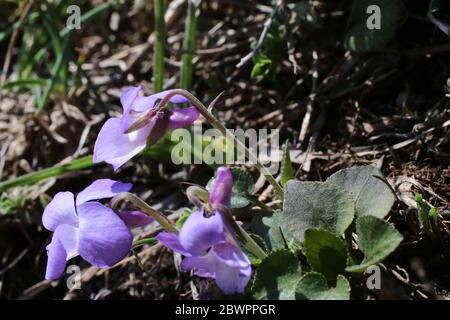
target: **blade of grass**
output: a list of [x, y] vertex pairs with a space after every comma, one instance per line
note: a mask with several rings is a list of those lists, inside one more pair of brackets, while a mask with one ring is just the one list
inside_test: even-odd
[[[80, 24], [82, 25], [86, 23], [87, 23], [93, 19], [99, 14], [100, 14], [105, 11], [114, 6], [114, 2], [107, 2], [96, 7], [81, 15], [80, 20]], [[71, 33], [72, 30], [68, 29], [69, 28], [65, 28], [61, 30], [60, 31], [58, 36], [63, 37]]]
[[63, 40], [62, 48], [60, 52], [52, 69], [51, 78], [46, 88], [42, 97], [38, 100], [37, 107], [39, 111], [43, 110], [47, 103], [50, 95], [53, 90], [55, 84], [62, 66], [65, 59], [67, 49], [70, 37], [70, 32]]
[[8, 180], [4, 182], [0, 182], [0, 192], [3, 192], [11, 188], [25, 185], [29, 185], [49, 178], [54, 177], [60, 176], [67, 173], [89, 168], [95, 166], [92, 162], [92, 156], [90, 155], [74, 160], [67, 164], [52, 167], [41, 170], [34, 172], [12, 179]]
[[[58, 177], [70, 172], [74, 172], [93, 167], [99, 164], [95, 164], [92, 162], [93, 156], [89, 155], [74, 160], [67, 164], [51, 167], [34, 172], [15, 178], [0, 183], [0, 193], [16, 187], [33, 184], [49, 178]], [[149, 156], [159, 160], [162, 154], [166, 153], [167, 159], [170, 159], [172, 149], [176, 143], [171, 141], [168, 135], [163, 139], [168, 143], [158, 143], [140, 153], [137, 157], [145, 156]], [[203, 159], [203, 149], [210, 143], [204, 139], [202, 135], [192, 134], [194, 140], [190, 141], [181, 140], [181, 142], [186, 150], [190, 149], [193, 156], [199, 159]], [[214, 169], [217, 165], [211, 164], [210, 167]], [[198, 146], [202, 146], [202, 148], [197, 148]], [[197, 139], [197, 143], [193, 141]]]
[[197, 24], [197, 19], [196, 15], [197, 7], [197, 0], [188, 0], [188, 7], [186, 20], [185, 25], [185, 34], [183, 42], [183, 50], [181, 71], [180, 80], [180, 88], [188, 90], [191, 88], [192, 80], [192, 74], [193, 70], [192, 61], [193, 53], [195, 49], [196, 40]]
[[[63, 49], [63, 44], [64, 38], [60, 38], [57, 32], [58, 26], [55, 22], [59, 20], [58, 10], [61, 10], [60, 6], [62, 6], [65, 1], [62, 1], [56, 6], [49, 3], [48, 5], [47, 14], [45, 15], [43, 24], [46, 31], [50, 38], [53, 49], [56, 57], [58, 56]], [[59, 82], [64, 88], [66, 91], [68, 84], [68, 63], [63, 63], [60, 68], [59, 75]], [[64, 58], [68, 58], [67, 56]]]
[[10, 89], [16, 87], [27, 87], [39, 85], [37, 86], [43, 86], [47, 84], [47, 80], [46, 79], [38, 78], [22, 78], [14, 81], [9, 81], [4, 84], [3, 88], [6, 89]]
[[154, 86], [155, 92], [159, 92], [163, 90], [164, 80], [164, 63], [165, 41], [165, 23], [164, 14], [165, 10], [164, 5], [164, 0], [154, 0], [155, 27], [155, 33], [154, 56], [153, 55], [154, 63], [153, 62], [154, 69], [153, 71], [154, 75]]

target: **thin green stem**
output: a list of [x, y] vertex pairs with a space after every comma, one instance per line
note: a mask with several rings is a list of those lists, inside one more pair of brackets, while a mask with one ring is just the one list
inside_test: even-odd
[[154, 209], [141, 199], [135, 195], [131, 193], [127, 192], [123, 192], [113, 198], [111, 202], [111, 206], [116, 209], [120, 201], [128, 201], [148, 215], [152, 217], [167, 231], [173, 233], [178, 234], [178, 230], [176, 228], [163, 214], [158, 211]]
[[157, 241], [155, 237], [150, 237], [152, 238], [146, 238], [134, 241], [132, 245], [132, 247], [133, 249], [140, 246], [145, 245], [145, 244], [154, 245]]
[[174, 89], [169, 92], [161, 101], [159, 105], [163, 109], [174, 95], [179, 95], [183, 96], [189, 100], [213, 127], [220, 131], [226, 138], [235, 143], [237, 150], [245, 155], [245, 158], [255, 165], [273, 187], [276, 194], [280, 200], [284, 200], [284, 194], [283, 189], [265, 166], [261, 164], [257, 157], [246, 147], [244, 143], [235, 136], [217, 119], [210, 112], [203, 104], [200, 100], [187, 91], [182, 89]]
[[58, 55], [55, 63], [52, 69], [51, 74], [51, 78], [46, 87], [43, 96], [39, 99], [37, 103], [37, 107], [39, 111], [43, 110], [47, 103], [51, 93], [52, 92], [61, 69], [65, 61], [66, 52], [68, 47], [68, 44], [70, 40], [71, 34], [69, 33], [64, 38], [61, 50]]
[[187, 90], [191, 88], [192, 78], [193, 69], [192, 62], [193, 53], [195, 49], [196, 43], [197, 22], [196, 13], [197, 9], [196, 0], [188, 0], [188, 4], [187, 15], [185, 25], [185, 31], [183, 43], [183, 47], [182, 62], [180, 80], [180, 87]]
[[53, 177], [60, 176], [67, 173], [89, 168], [94, 166], [92, 159], [92, 154], [75, 160], [67, 164], [52, 167], [29, 173], [19, 177], [2, 182], [0, 182], [0, 192], [3, 192], [11, 188], [26, 185], [33, 184], [42, 180]]
[[273, 212], [273, 209], [269, 207], [265, 204], [259, 200], [257, 196], [251, 194], [247, 194], [243, 196], [250, 201], [255, 205], [259, 207], [263, 210], [270, 213]]
[[232, 216], [232, 215], [227, 212], [223, 213], [222, 214], [230, 225], [235, 231], [237, 235], [248, 249], [256, 256], [261, 259], [267, 258], [267, 254], [255, 241], [236, 221]]
[[154, 86], [155, 92], [159, 92], [163, 90], [164, 80], [164, 63], [165, 41], [165, 28], [164, 11], [165, 13], [164, 4], [164, 0], [154, 0], [155, 29], [155, 38], [153, 62]]

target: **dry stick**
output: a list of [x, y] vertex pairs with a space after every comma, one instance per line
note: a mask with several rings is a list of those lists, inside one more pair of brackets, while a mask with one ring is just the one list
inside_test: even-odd
[[310, 122], [313, 111], [313, 107], [315, 100], [317, 91], [318, 73], [317, 60], [318, 56], [316, 51], [313, 51], [313, 57], [314, 61], [312, 73], [312, 92], [309, 97], [309, 101], [307, 107], [306, 113], [303, 119], [299, 136], [298, 141], [298, 146], [300, 149], [306, 137], [307, 133], [309, 129]]
[[295, 58], [295, 45], [292, 34], [292, 30], [290, 24], [291, 10], [286, 6], [286, 2], [285, 0], [281, 0], [280, 2], [281, 6], [281, 10], [280, 11], [282, 15], [283, 18], [286, 31], [287, 50], [288, 54], [288, 58], [291, 63], [292, 63], [293, 67], [293, 72], [295, 75], [299, 73], [300, 68]]
[[[176, 95], [181, 95], [188, 99], [192, 104], [203, 116], [211, 125], [222, 133], [222, 135], [236, 144], [238, 151], [243, 152], [247, 160], [254, 164], [257, 168], [265, 177], [273, 187], [276, 193], [280, 200], [283, 200], [284, 196], [284, 193], [282, 188], [265, 166], [261, 164], [256, 156], [238, 139], [217, 119], [210, 112], [197, 98], [187, 91], [182, 89], [174, 89], [169, 92], [161, 101], [159, 105], [160, 108], [164, 108], [169, 102], [172, 97]], [[217, 100], [217, 97], [213, 102], [214, 104]]]
[[278, 9], [280, 5], [281, 1], [278, 1], [277, 5], [275, 7], [271, 13], [268, 19], [265, 21], [263, 29], [256, 45], [252, 50], [252, 51], [245, 56], [240, 61], [236, 66], [236, 68], [240, 68], [242, 67], [252, 59], [257, 53], [260, 49], [269, 30], [273, 22], [273, 20]]
[[12, 52], [14, 46], [20, 29], [24, 22], [34, 1], [35, 0], [30, 0], [26, 6], [25, 7], [20, 16], [17, 28], [14, 30], [7, 48], [6, 56], [4, 62], [2, 72], [0, 78], [0, 101], [2, 98], [2, 90], [7, 74], [11, 60]]

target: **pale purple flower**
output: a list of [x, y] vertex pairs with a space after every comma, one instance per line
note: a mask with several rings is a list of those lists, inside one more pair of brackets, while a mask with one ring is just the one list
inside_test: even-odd
[[[199, 117], [199, 113], [196, 107], [164, 109], [159, 108], [157, 102], [164, 98], [171, 90], [165, 91], [145, 97], [139, 95], [142, 91], [141, 87], [131, 87], [123, 91], [120, 99], [123, 109], [123, 114], [121, 118], [114, 117], [107, 120], [101, 129], [97, 138], [94, 148], [93, 163], [104, 161], [110, 164], [116, 169], [143, 150], [148, 146], [153, 144], [164, 135], [167, 131], [187, 126], [193, 123]], [[171, 96], [170, 102], [174, 104], [180, 104], [189, 102], [186, 98], [180, 95]], [[130, 132], [127, 131], [139, 120], [139, 126]], [[141, 124], [143, 115], [145, 120]]]
[[157, 239], [167, 247], [185, 256], [181, 264], [181, 268], [186, 271], [192, 270], [196, 276], [214, 278], [218, 286], [225, 294], [242, 293], [251, 276], [251, 265], [249, 260], [239, 247], [236, 240], [234, 232], [228, 225], [219, 210], [224, 207], [229, 207], [233, 180], [230, 170], [225, 167], [221, 167], [217, 169], [216, 179], [211, 187], [209, 199], [215, 213], [209, 217], [205, 217], [203, 208], [199, 211], [192, 213], [183, 225], [178, 235], [166, 232], [158, 234]]
[[131, 229], [144, 226], [149, 224], [153, 222], [154, 218], [140, 211], [123, 211], [119, 213], [119, 217], [125, 222], [127, 226]]
[[79, 255], [93, 265], [101, 268], [113, 266], [127, 255], [132, 246], [132, 237], [124, 220], [111, 209], [94, 200], [110, 198], [120, 193], [129, 191], [133, 185], [125, 183], [108, 179], [100, 179], [95, 181], [76, 196], [70, 192], [60, 192], [55, 195], [52, 201], [48, 204], [43, 213], [42, 222], [45, 228], [54, 232], [51, 243], [47, 247], [48, 260], [45, 279], [52, 280], [58, 279], [64, 272], [67, 260]]

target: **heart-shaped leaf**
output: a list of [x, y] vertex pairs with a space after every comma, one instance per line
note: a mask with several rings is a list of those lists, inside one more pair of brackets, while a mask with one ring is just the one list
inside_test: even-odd
[[346, 49], [356, 52], [365, 52], [381, 48], [389, 42], [394, 36], [402, 14], [401, 0], [357, 0], [353, 12], [352, 26], [346, 35], [345, 44]]
[[350, 285], [347, 279], [343, 275], [338, 275], [335, 287], [329, 287], [326, 278], [322, 274], [314, 272], [310, 272], [301, 277], [296, 289], [296, 299], [319, 300], [350, 300]]
[[366, 215], [370, 215], [382, 218], [388, 214], [395, 201], [395, 196], [389, 187], [383, 180], [385, 179], [381, 171], [373, 166], [358, 166], [338, 171], [327, 179], [328, 182], [341, 186], [346, 190], [354, 195], [356, 200], [356, 214], [359, 216]]
[[267, 245], [269, 249], [273, 250], [276, 249], [286, 248], [285, 241], [281, 229], [282, 212], [278, 210], [269, 216], [265, 216], [259, 215], [254, 217], [251, 224], [251, 229], [258, 235], [263, 238]]
[[344, 242], [338, 237], [329, 231], [320, 229], [306, 229], [303, 245], [304, 254], [307, 258], [309, 263], [314, 270], [319, 272], [325, 276], [329, 282], [333, 283], [338, 275], [344, 273], [347, 261], [347, 251]]
[[375, 265], [381, 262], [399, 246], [403, 239], [403, 236], [389, 223], [373, 216], [362, 216], [357, 218], [356, 226], [356, 230], [358, 237], [358, 247], [364, 254], [364, 258], [361, 264], [347, 267], [345, 271], [352, 272], [363, 272], [370, 266]]
[[281, 249], [270, 253], [261, 263], [257, 269], [252, 290], [256, 299], [266, 299], [289, 300], [293, 300], [295, 297], [295, 290], [301, 275], [301, 268], [297, 257], [291, 252], [285, 249]]
[[290, 180], [286, 185], [285, 190], [285, 198], [283, 206], [282, 223], [281, 227], [283, 232], [287, 231], [291, 235], [298, 241], [302, 242], [304, 238], [304, 233], [307, 229], [314, 228], [318, 228], [327, 230], [339, 236], [342, 235], [353, 220], [355, 213], [355, 201], [352, 195], [336, 185], [330, 183], [312, 182], [303, 182], [294, 180]]

